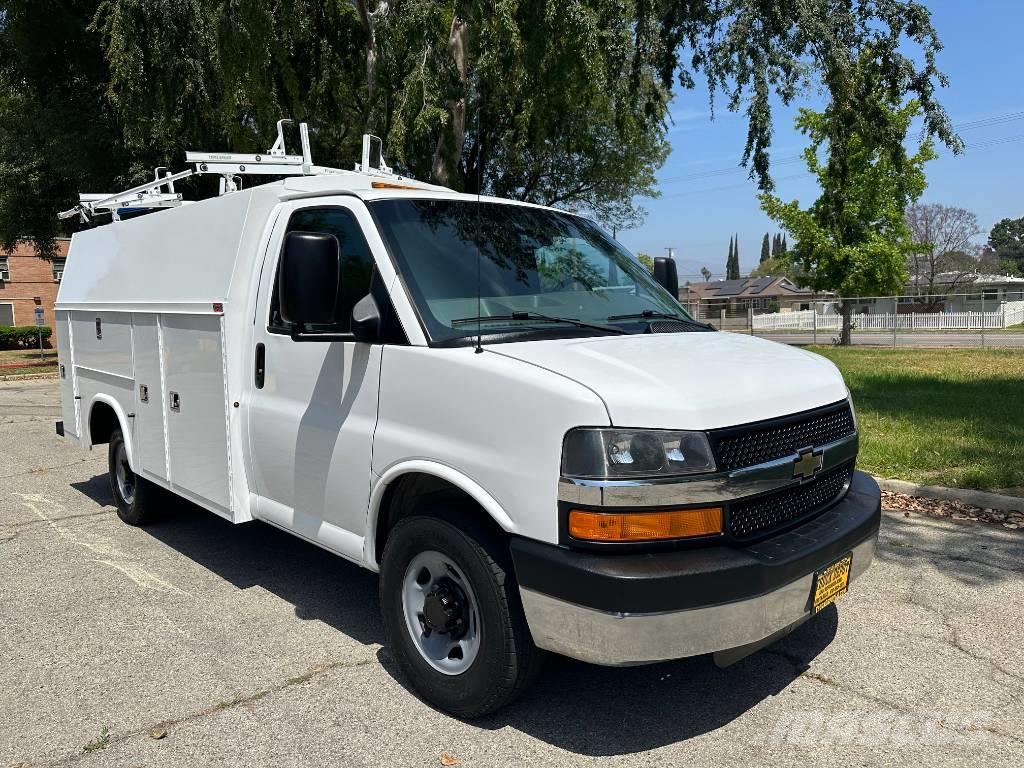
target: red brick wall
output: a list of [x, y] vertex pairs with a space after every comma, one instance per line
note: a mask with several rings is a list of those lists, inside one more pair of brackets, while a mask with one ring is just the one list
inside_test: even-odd
[[[36, 306], [43, 306], [45, 324], [55, 329], [54, 322], [54, 307], [58, 286], [53, 277], [52, 263], [37, 256], [32, 245], [21, 243], [9, 255], [0, 252], [0, 256], [7, 256], [11, 280], [0, 282], [0, 303], [13, 303], [15, 324], [22, 326], [30, 326], [35, 324], [34, 310]], [[66, 257], [70, 240], [59, 240], [57, 244], [59, 256]], [[56, 341], [56, 333], [51, 341]]]

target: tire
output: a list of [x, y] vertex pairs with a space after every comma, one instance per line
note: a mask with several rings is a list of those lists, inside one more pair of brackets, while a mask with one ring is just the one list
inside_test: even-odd
[[144, 479], [135, 475], [128, 463], [126, 449], [121, 429], [115, 429], [111, 434], [108, 447], [108, 464], [110, 485], [118, 516], [125, 523], [135, 526], [145, 526], [155, 521], [158, 517], [155, 507], [157, 488]]
[[[506, 540], [501, 540], [473, 521], [474, 510], [458, 516], [440, 511], [430, 516], [417, 515], [400, 520], [387, 539], [381, 566], [380, 600], [386, 637], [399, 665], [417, 693], [435, 707], [466, 720], [491, 713], [512, 701], [537, 678], [544, 656], [534, 644], [524, 617]], [[428, 615], [438, 627], [438, 592], [453, 593], [457, 626], [449, 631], [431, 630]], [[427, 595], [422, 613], [417, 612], [418, 589]], [[442, 658], [445, 645], [457, 642], [461, 648]], [[430, 580], [424, 580], [424, 572], [431, 574]]]

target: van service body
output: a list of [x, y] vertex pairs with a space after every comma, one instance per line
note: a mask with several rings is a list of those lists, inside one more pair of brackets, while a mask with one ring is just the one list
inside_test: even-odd
[[659, 262], [658, 281], [595, 224], [563, 211], [458, 193], [363, 166], [354, 171], [310, 172], [304, 134], [303, 173], [239, 191], [226, 170], [220, 198], [184, 205], [167, 182], [143, 190], [161, 210], [129, 220], [127, 197], [109, 204], [119, 221], [74, 235], [57, 302], [63, 436], [85, 448], [107, 443], [113, 493], [122, 519], [135, 525], [150, 522], [166, 489], [236, 523], [263, 520], [381, 574], [381, 608], [388, 641], [414, 688], [435, 705], [462, 716], [479, 716], [507, 703], [535, 678], [544, 649], [602, 665], [628, 665], [709, 653], [725, 665], [775, 640], [840, 597], [871, 563], [880, 520], [879, 488], [855, 466], [858, 436], [850, 395], [834, 365], [820, 356], [756, 338], [713, 331], [691, 319], [673, 297], [672, 265]]

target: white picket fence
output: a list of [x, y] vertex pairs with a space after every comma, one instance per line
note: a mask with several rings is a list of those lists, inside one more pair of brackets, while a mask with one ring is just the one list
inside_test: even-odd
[[[892, 314], [894, 313], [873, 313], [853, 314], [852, 321], [856, 330], [934, 330], [965, 330], [1002, 329], [1024, 322], [1024, 300], [1002, 303], [995, 311], [980, 312], [976, 311]], [[757, 331], [802, 330], [837, 331], [841, 329], [842, 316], [834, 312], [822, 314], [809, 310], [758, 315], [753, 316], [753, 329]]]

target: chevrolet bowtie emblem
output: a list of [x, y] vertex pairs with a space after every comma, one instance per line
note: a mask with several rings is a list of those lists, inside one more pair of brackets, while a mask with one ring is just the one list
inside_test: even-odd
[[823, 467], [823, 454], [814, 452], [813, 448], [807, 448], [799, 451], [798, 457], [793, 466], [793, 479], [801, 479], [801, 482], [811, 479]]

